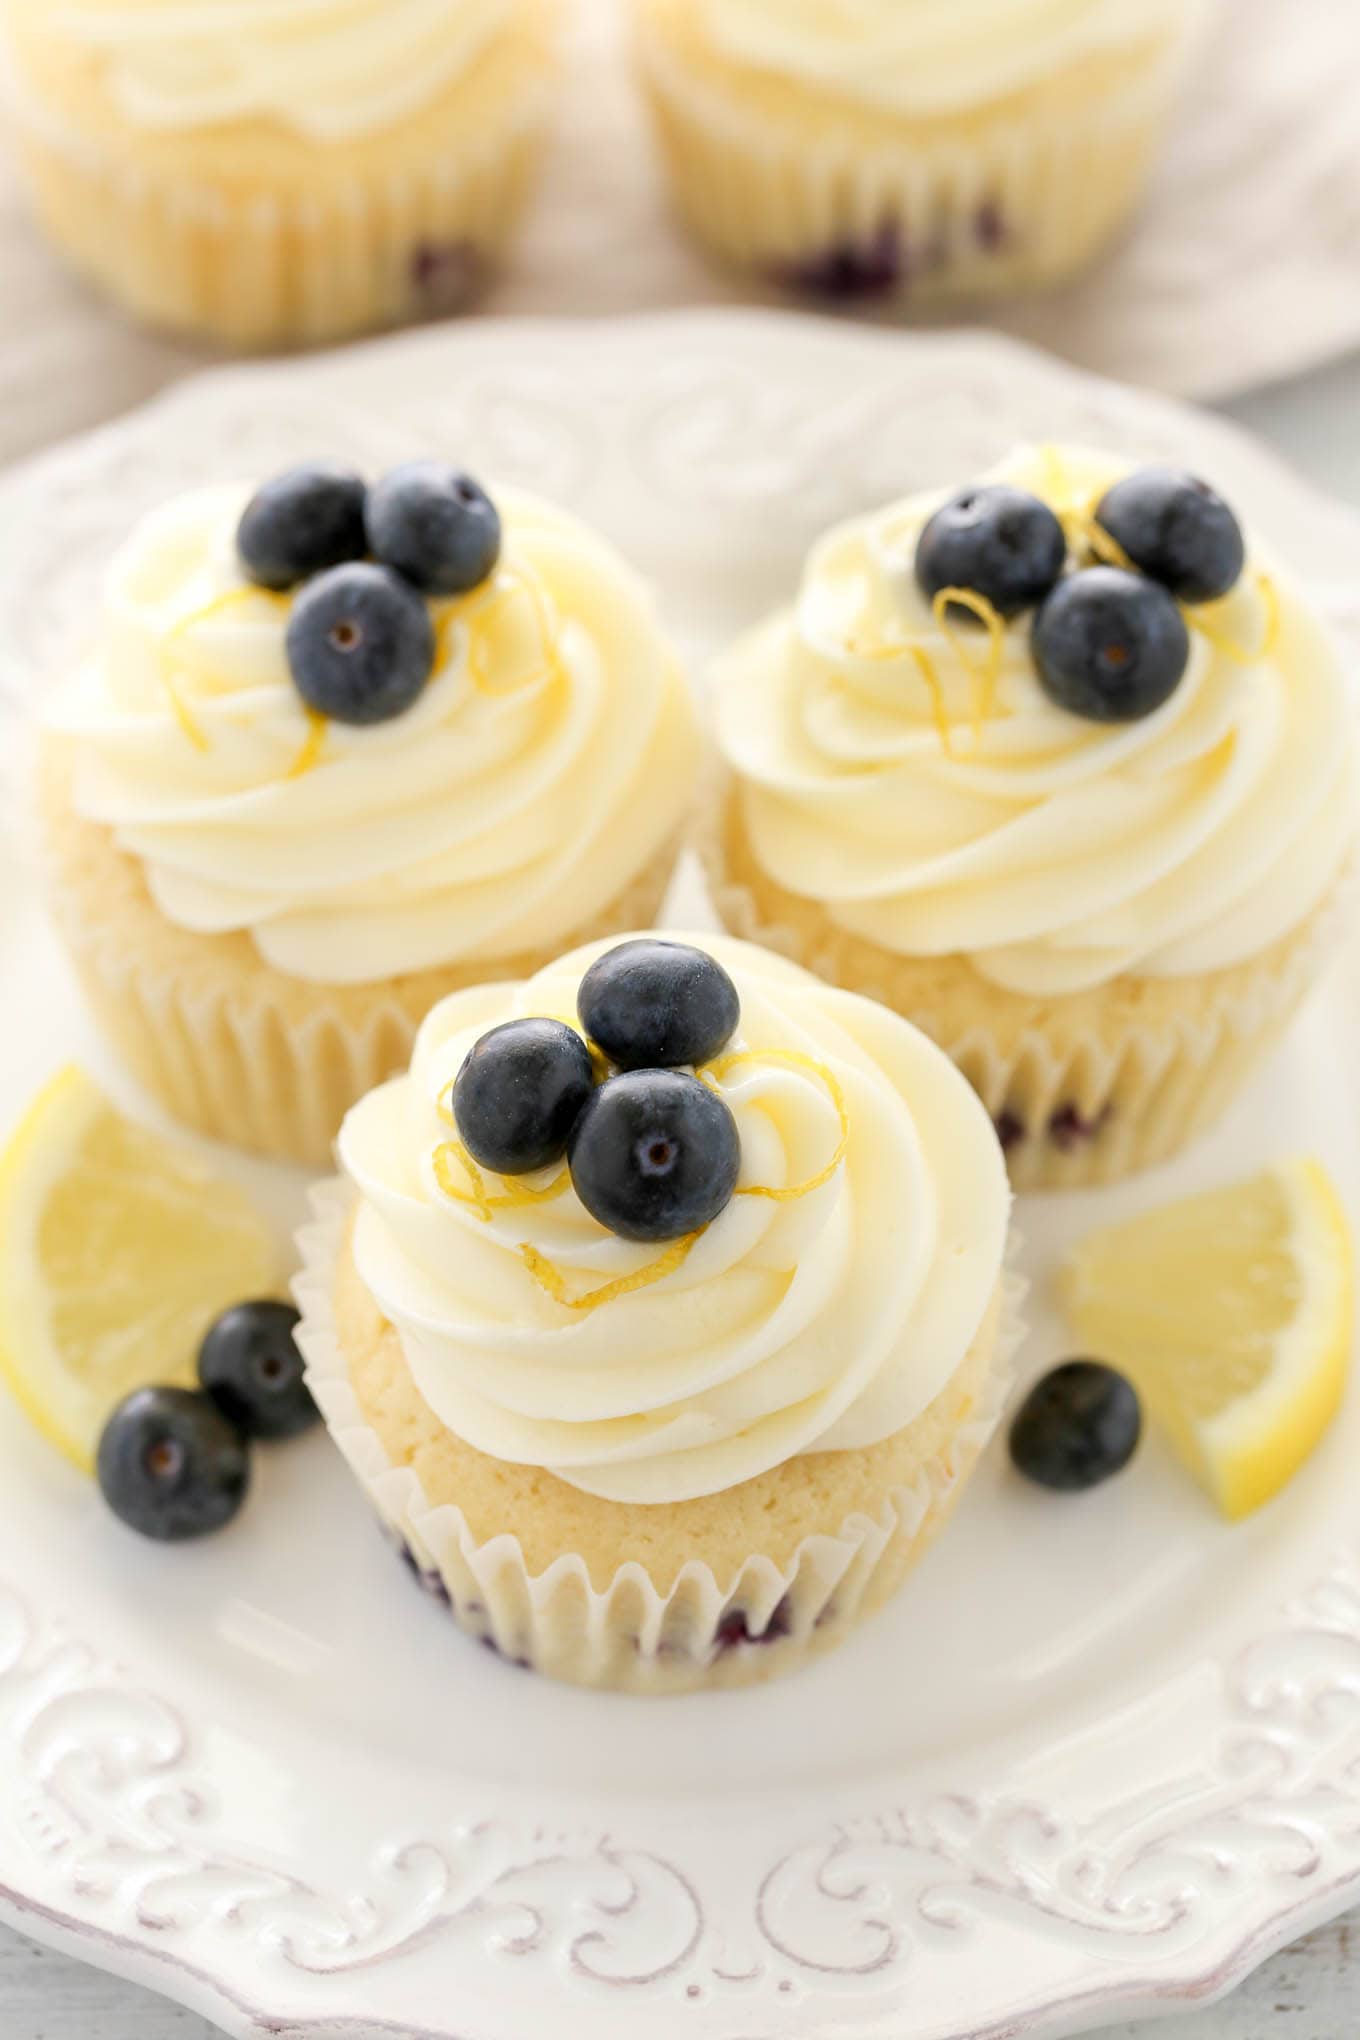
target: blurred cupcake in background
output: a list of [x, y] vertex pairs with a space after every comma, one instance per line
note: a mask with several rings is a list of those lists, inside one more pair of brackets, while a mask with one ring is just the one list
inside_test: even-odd
[[681, 212], [717, 253], [790, 285], [838, 296], [909, 291], [914, 298], [1002, 291], [1052, 283], [1084, 265], [1121, 224], [1139, 196], [1191, 44], [1207, 15], [1207, 0], [635, 0], [640, 61]]
[[260, 347], [314, 342], [457, 307], [506, 238], [526, 192], [548, 101], [557, 0], [51, 0], [0, 0], [12, 115], [37, 209], [56, 240], [78, 267], [138, 316], [160, 326]]

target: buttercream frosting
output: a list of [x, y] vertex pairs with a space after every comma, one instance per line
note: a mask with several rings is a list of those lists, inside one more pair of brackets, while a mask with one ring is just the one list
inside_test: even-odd
[[1002, 97], [1026, 87], [1069, 61], [1142, 44], [1173, 30], [1180, 32], [1200, 10], [1197, 0], [695, 0], [698, 21], [708, 46], [728, 60], [900, 113], [939, 114]]
[[[360, 1275], [397, 1331], [418, 1388], [436, 1414], [463, 1441], [499, 1459], [540, 1466], [585, 1492], [623, 1502], [660, 1504], [721, 1491], [808, 1451], [861, 1449], [892, 1434], [925, 1410], [962, 1363], [992, 1302], [1002, 1267], [1010, 1201], [1001, 1154], [985, 1112], [961, 1076], [925, 1037], [884, 1007], [824, 985], [771, 953], [725, 939], [693, 936], [733, 973], [743, 1006], [739, 1034], [709, 1074], [735, 1113], [743, 1154], [738, 1194], [660, 1280], [647, 1280], [663, 1249], [614, 1237], [586, 1212], [563, 1174], [527, 1179], [543, 1201], [470, 1201], [440, 1163], [451, 1137], [447, 1094], [472, 1043], [491, 1026], [524, 1014], [572, 1019], [580, 976], [606, 943], [583, 948], [524, 983], [459, 992], [438, 1005], [421, 1028], [410, 1072], [380, 1088], [351, 1111], [340, 1134], [340, 1160], [359, 1191], [353, 1250]], [[611, 1288], [610, 1300], [577, 1310], [553, 1298], [540, 1276], [545, 1265], [575, 1298]], [[816, 1182], [804, 1195], [768, 1195]]]
[[111, 828], [120, 847], [141, 861], [154, 902], [171, 923], [202, 934], [248, 933], [265, 961], [297, 978], [341, 985], [552, 946], [610, 904], [678, 830], [691, 796], [699, 749], [696, 709], [659, 630], [649, 592], [613, 548], [576, 520], [522, 493], [497, 490], [506, 539], [495, 579], [469, 596], [432, 605], [439, 648], [434, 672], [413, 708], [384, 724], [361, 729], [312, 719], [290, 678], [284, 643], [290, 600], [245, 585], [235, 550], [235, 529], [248, 489], [203, 490], [162, 507], [136, 530], [110, 570], [102, 633], [94, 655], [49, 707], [47, 722], [71, 742], [76, 811]]
[[512, 0], [323, 0], [50, 0], [44, 0], [42, 32], [92, 54], [104, 69], [107, 87], [121, 115], [134, 125], [164, 132], [256, 118], [272, 119], [319, 140], [339, 140], [390, 126], [422, 106], [476, 60], [505, 24]]
[[[1028, 614], [1001, 631], [994, 673], [981, 630], [941, 628], [913, 578], [915, 538], [943, 495], [915, 497], [835, 529], [812, 552], [794, 609], [759, 628], [722, 661], [718, 675], [718, 741], [739, 778], [744, 823], [757, 860], [787, 890], [819, 902], [836, 924], [899, 955], [965, 955], [985, 980], [1018, 992], [1048, 997], [1103, 983], [1122, 973], [1173, 978], [1243, 963], [1300, 925], [1330, 889], [1354, 841], [1357, 794], [1354, 702], [1327, 636], [1291, 580], [1253, 544], [1239, 587], [1213, 607], [1188, 611], [1192, 649], [1187, 672], [1166, 705], [1139, 722], [1100, 726], [1060, 710], [1041, 689], [1030, 653]], [[995, 472], [1069, 515], [1094, 501], [1128, 464], [1075, 449], [1021, 449]]]

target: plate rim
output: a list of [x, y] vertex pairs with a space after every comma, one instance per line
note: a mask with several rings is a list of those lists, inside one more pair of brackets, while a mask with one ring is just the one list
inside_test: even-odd
[[[417, 329], [311, 358], [238, 363], [207, 369], [174, 384], [115, 420], [26, 457], [0, 475], [0, 519], [46, 474], [98, 447], [130, 438], [181, 407], [228, 398], [236, 391], [287, 380], [309, 367], [342, 382], [347, 365], [434, 346], [486, 350], [502, 342], [514, 356], [593, 343], [638, 345], [640, 335], [671, 331], [677, 339], [724, 345], [737, 330], [791, 356], [808, 343], [892, 364], [906, 376], [911, 354], [936, 356], [946, 347], [988, 360], [1008, 359], [1039, 373], [1134, 401], [1166, 418], [1184, 417], [1278, 475], [1311, 514], [1349, 525], [1360, 542], [1360, 514], [1331, 497], [1287, 460], [1234, 422], [1159, 393], [1129, 390], [1020, 341], [973, 327], [905, 334], [847, 325], [833, 318], [760, 309], [699, 308], [607, 318], [512, 318], [480, 320], [464, 328]], [[405, 2036], [405, 2040], [470, 2040], [460, 2029], [329, 2015], [280, 2016], [244, 1995], [222, 1977], [149, 1940], [128, 1939], [10, 1884], [0, 1883], [0, 1916], [21, 1931], [187, 2003], [243, 2039], [264, 2033], [322, 2040], [365, 2034]], [[1149, 2016], [1225, 1994], [1272, 1952], [1360, 1897], [1359, 1857], [1349, 1871], [1268, 1919], [1257, 1920], [1228, 1953], [1207, 1964], [1188, 1962], [1026, 2005], [1002, 2021], [970, 2032], [967, 2040], [996, 2040], [1038, 2030], [1055, 2035], [1093, 2017]], [[868, 2040], [882, 2016], [868, 2012], [860, 2025], [838, 2012], [836, 2032]]]

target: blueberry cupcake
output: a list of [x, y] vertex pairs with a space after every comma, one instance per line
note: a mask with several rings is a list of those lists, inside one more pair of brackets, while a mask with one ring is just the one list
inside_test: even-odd
[[101, 633], [86, 663], [45, 709], [40, 815], [54, 910], [94, 1009], [144, 1086], [183, 1121], [233, 1143], [323, 1164], [346, 1108], [408, 1060], [419, 1021], [456, 987], [532, 971], [558, 951], [565, 930], [589, 936], [649, 922], [661, 905], [692, 796], [701, 745], [695, 707], [642, 584], [613, 548], [569, 515], [509, 490], [492, 499], [466, 474], [437, 462], [414, 462], [372, 485], [340, 466], [297, 468], [259, 489], [213, 488], [174, 501], [142, 522], [112, 566]]
[[833, 1645], [893, 1591], [951, 1511], [999, 1413], [1017, 1330], [1004, 1260], [1009, 1200], [1001, 1149], [976, 1097], [934, 1045], [886, 1009], [829, 987], [767, 952], [720, 938], [639, 938], [581, 949], [522, 983], [473, 988], [444, 1000], [422, 1026], [409, 1073], [383, 1086], [348, 1114], [338, 1146], [346, 1180], [320, 1190], [298, 1287], [308, 1378], [339, 1445], [410, 1564], [465, 1629], [509, 1659], [580, 1684], [659, 1693], [766, 1679]]
[[772, 944], [837, 983], [881, 998], [933, 1035], [971, 1079], [991, 1111], [1020, 1186], [1099, 1183], [1168, 1157], [1213, 1120], [1286, 1024], [1323, 963], [1356, 830], [1356, 742], [1348, 680], [1309, 602], [1207, 484], [1177, 469], [1133, 468], [1106, 455], [1052, 448], [1020, 450], [987, 482], [901, 502], [832, 531], [812, 552], [794, 608], [765, 622], [722, 660], [718, 678], [718, 742], [729, 770], [704, 847], [721, 916], [734, 932]]
[[551, 91], [555, 0], [256, 0], [246, 9], [232, 0], [52, 0], [0, 0], [12, 120], [37, 209], [56, 241], [81, 270], [137, 315], [157, 325], [252, 347], [326, 341], [361, 329], [456, 308], [505, 239], [526, 193]]
[[1143, 185], [1208, 0], [833, 0], [634, 0], [640, 64], [680, 209], [693, 228], [721, 255], [788, 285], [832, 295], [907, 292], [914, 298], [988, 293], [1053, 283], [1086, 263], [1127, 217]]

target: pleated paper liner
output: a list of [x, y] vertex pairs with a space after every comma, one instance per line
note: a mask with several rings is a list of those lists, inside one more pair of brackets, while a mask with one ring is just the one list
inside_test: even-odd
[[[385, 1529], [427, 1590], [466, 1632], [509, 1660], [582, 1686], [660, 1694], [755, 1683], [788, 1672], [839, 1641], [889, 1597], [947, 1522], [1004, 1409], [1022, 1331], [1023, 1283], [1005, 1273], [972, 1349], [935, 1403], [896, 1439], [857, 1455], [814, 1455], [814, 1463], [859, 1459], [855, 1474], [884, 1473], [876, 1504], [806, 1536], [780, 1561], [757, 1550], [723, 1566], [720, 1577], [698, 1551], [659, 1578], [634, 1558], [603, 1572], [601, 1557], [567, 1549], [531, 1568], [515, 1523], [489, 1538], [476, 1536], [456, 1501], [432, 1502], [414, 1466], [394, 1457], [379, 1428], [384, 1414], [366, 1408], [353, 1378], [381, 1341], [391, 1377], [408, 1400], [415, 1392], [393, 1331], [362, 1284], [348, 1246], [354, 1195], [346, 1183], [331, 1180], [313, 1191], [314, 1218], [298, 1237], [302, 1265], [294, 1290], [304, 1317], [298, 1331], [312, 1389], [334, 1437]], [[636, 1513], [571, 1492], [574, 1506], [584, 1501], [605, 1542], [610, 1521]], [[803, 1460], [761, 1478], [797, 1482]], [[483, 1457], [451, 1440], [473, 1477]], [[389, 1435], [413, 1436], [409, 1410]], [[430, 1433], [444, 1428], [421, 1406]]]

